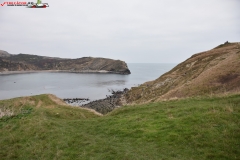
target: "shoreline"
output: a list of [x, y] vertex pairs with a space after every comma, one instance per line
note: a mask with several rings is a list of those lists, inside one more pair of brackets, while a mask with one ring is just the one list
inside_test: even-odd
[[106, 95], [106, 98], [94, 100], [95, 101], [90, 101], [89, 99], [79, 98], [66, 98], [62, 100], [66, 103], [66, 104], [76, 106], [78, 107], [91, 109], [96, 111], [97, 112], [102, 114], [103, 115], [104, 115], [112, 111], [116, 108], [123, 106], [122, 99], [122, 97], [130, 90], [127, 88], [122, 89], [124, 90], [115, 90], [117, 91], [111, 90], [110, 93], [111, 91], [111, 95]]
[[29, 70], [27, 71], [4, 71], [0, 72], [0, 75], [4, 75], [19, 74], [34, 73], [93, 73], [108, 74], [116, 74], [129, 75], [121, 72], [115, 72], [103, 70], [86, 70], [78, 71], [62, 70]]

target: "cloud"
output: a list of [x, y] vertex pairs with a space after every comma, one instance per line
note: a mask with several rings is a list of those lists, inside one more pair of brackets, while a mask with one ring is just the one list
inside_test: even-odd
[[0, 7], [0, 48], [14, 54], [20, 53], [35, 54], [47, 56], [76, 58], [85, 56], [100, 57], [104, 57], [123, 60], [128, 62], [163, 63], [179, 63], [195, 53], [210, 49], [226, 41], [239, 41], [240, 33], [239, 25], [240, 13], [239, 9], [236, 7], [240, 5], [239, 0], [234, 0], [228, 1], [224, 0], [198, 1], [184, 0], [180, 1], [174, 0], [123, 0], [119, 1], [115, 0], [73, 0], [69, 2], [49, 0], [43, 3], [49, 3], [50, 8], [42, 9], [31, 9], [23, 7]]

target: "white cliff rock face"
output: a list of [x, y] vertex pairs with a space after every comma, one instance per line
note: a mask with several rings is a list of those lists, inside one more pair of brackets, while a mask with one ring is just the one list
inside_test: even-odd
[[186, 64], [187, 69], [188, 68], [193, 66], [197, 61], [193, 61], [195, 62], [192, 62], [188, 64]]
[[155, 83], [155, 88], [158, 88], [166, 84], [167, 83], [172, 82], [172, 79], [171, 78], [167, 78], [167, 79], [163, 81], [156, 84]]
[[0, 51], [0, 57], [10, 57], [12, 55], [7, 52], [2, 50], [0, 50]]

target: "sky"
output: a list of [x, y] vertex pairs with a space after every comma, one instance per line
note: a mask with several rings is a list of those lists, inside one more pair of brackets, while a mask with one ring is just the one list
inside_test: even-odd
[[[39, 7], [35, 9], [17, 6], [0, 6], [0, 50], [4, 50], [12, 54], [17, 54], [21, 53], [64, 58], [97, 57], [101, 57], [122, 60], [128, 63], [180, 63], [196, 53], [209, 50], [227, 41], [232, 42], [240, 42], [240, 0], [72, 0], [70, 1], [42, 0], [43, 3], [48, 3], [49, 7], [44, 9]], [[5, 2], [18, 2], [9, 0], [0, 0], [1, 4]], [[29, 2], [22, 0], [17, 0], [20, 2]]]

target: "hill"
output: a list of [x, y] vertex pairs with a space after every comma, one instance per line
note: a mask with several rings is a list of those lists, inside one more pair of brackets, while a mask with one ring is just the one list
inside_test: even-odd
[[75, 59], [64, 59], [53, 57], [47, 57], [35, 55], [24, 54], [12, 55], [6, 53], [8, 52], [0, 52], [0, 72], [9, 71], [35, 71], [50, 70], [59, 71], [80, 72], [98, 72], [109, 73], [126, 74], [130, 74], [130, 70], [128, 68], [126, 63], [122, 61], [118, 60], [114, 60], [105, 58], [98, 58], [86, 57]]
[[240, 153], [239, 147], [240, 141], [240, 94], [236, 95], [220, 97], [192, 98], [177, 100], [122, 107], [113, 111], [105, 116], [100, 116], [90, 111], [75, 107], [68, 106], [59, 99], [51, 95], [42, 95], [4, 100], [0, 100], [0, 159], [64, 159], [126, 159], [133, 160], [146, 159], [157, 160], [161, 159], [178, 160], [193, 159], [197, 160], [208, 159], [240, 159]]
[[157, 79], [143, 84], [138, 87], [133, 87], [125, 96], [124, 101], [127, 103], [144, 103], [152, 101], [157, 101], [166, 99], [177, 98], [191, 97], [195, 96], [208, 95], [230, 93], [235, 93], [240, 91], [240, 43], [229, 43], [227, 42], [221, 45], [220, 45], [213, 49], [208, 51], [195, 54], [185, 61], [181, 63], [175, 67], [170, 71], [161, 76]]
[[59, 99], [51, 95], [38, 95], [40, 96], [24, 97], [0, 101], [0, 159], [102, 159], [171, 159], [194, 159], [198, 160], [207, 159], [240, 159], [240, 153], [239, 149], [240, 139], [240, 95], [235, 95], [222, 97], [202, 98], [192, 98], [145, 104], [143, 105], [127, 106], [117, 109], [105, 116], [100, 116], [90, 111], [79, 108], [67, 106]]

